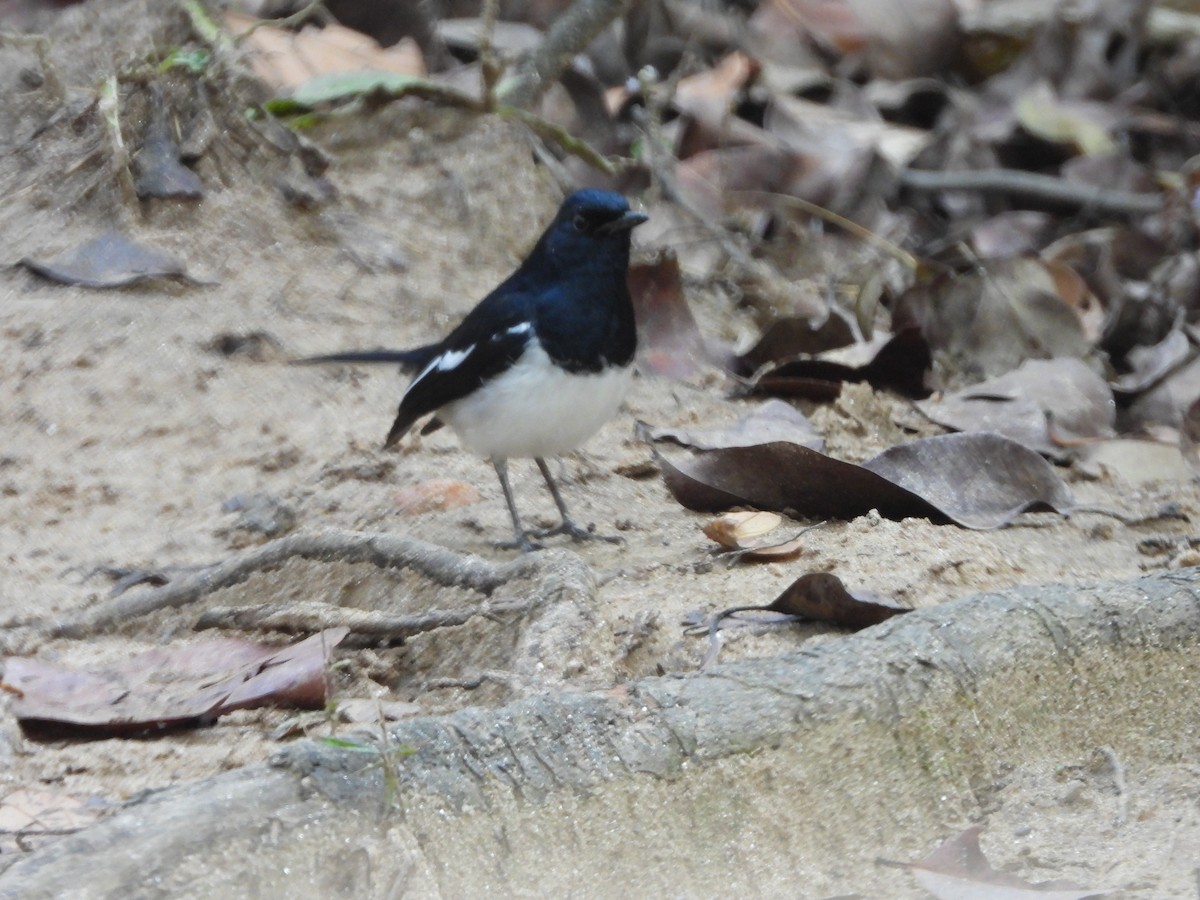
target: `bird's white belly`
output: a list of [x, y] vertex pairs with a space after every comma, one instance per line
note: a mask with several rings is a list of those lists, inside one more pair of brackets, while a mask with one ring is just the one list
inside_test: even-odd
[[632, 365], [596, 373], [569, 373], [554, 365], [543, 349], [534, 340], [515, 365], [468, 396], [445, 406], [439, 414], [455, 431], [464, 447], [483, 456], [502, 458], [554, 456], [575, 449], [615, 415], [627, 392], [632, 376]]

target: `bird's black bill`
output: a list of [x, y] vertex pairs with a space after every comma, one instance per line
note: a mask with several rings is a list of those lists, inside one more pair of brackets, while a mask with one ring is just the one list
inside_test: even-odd
[[620, 217], [601, 226], [597, 230], [601, 233], [606, 234], [610, 234], [631, 229], [647, 221], [649, 217], [644, 213], [630, 210], [626, 212]]

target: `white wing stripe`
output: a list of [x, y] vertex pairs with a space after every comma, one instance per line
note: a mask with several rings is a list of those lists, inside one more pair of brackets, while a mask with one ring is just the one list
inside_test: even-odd
[[444, 372], [453, 370], [465, 360], [475, 348], [474, 343], [462, 350], [456, 351], [448, 351], [439, 356], [435, 362], [437, 369]]
[[475, 345], [473, 344], [462, 350], [456, 351], [446, 351], [432, 359], [411, 382], [409, 389], [421, 381], [435, 369], [439, 371], [450, 371], [462, 363], [474, 349]]

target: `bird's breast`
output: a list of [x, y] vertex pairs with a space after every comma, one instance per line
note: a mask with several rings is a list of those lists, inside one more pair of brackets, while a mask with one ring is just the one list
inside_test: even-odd
[[441, 416], [455, 431], [464, 447], [480, 455], [499, 458], [552, 456], [574, 450], [616, 414], [628, 390], [632, 374], [632, 365], [606, 367], [594, 372], [570, 372], [555, 364], [537, 340], [532, 340], [515, 364], [487, 382], [473, 393], [442, 408]]

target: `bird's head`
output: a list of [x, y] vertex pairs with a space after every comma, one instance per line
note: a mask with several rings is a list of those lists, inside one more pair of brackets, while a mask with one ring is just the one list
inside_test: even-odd
[[610, 268], [623, 273], [629, 262], [630, 230], [648, 219], [644, 213], [631, 210], [626, 199], [618, 193], [593, 188], [574, 192], [564, 200], [554, 220], [542, 236], [530, 258], [561, 272], [570, 270], [593, 271]]

